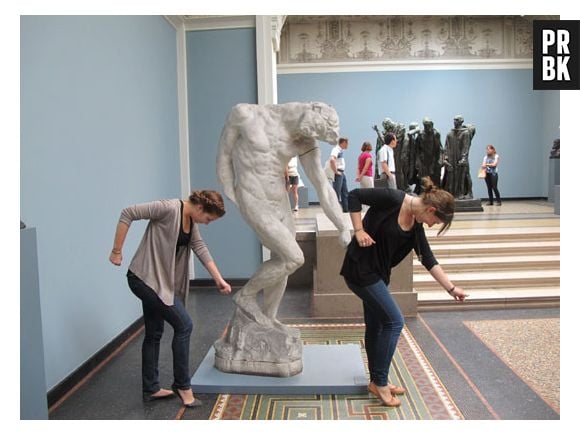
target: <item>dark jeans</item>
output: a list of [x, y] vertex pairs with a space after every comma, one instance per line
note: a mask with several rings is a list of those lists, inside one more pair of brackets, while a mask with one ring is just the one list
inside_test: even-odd
[[365, 344], [371, 381], [378, 386], [384, 386], [388, 384], [388, 376], [391, 363], [404, 323], [404, 318], [398, 306], [390, 293], [387, 285], [382, 280], [368, 286], [360, 286], [346, 281], [347, 286], [363, 301], [365, 327]]
[[154, 290], [149, 287], [138, 277], [130, 271], [127, 274], [128, 283], [131, 290], [142, 302], [145, 331], [145, 335], [142, 347], [142, 388], [144, 393], [152, 394], [160, 390], [158, 369], [160, 342], [164, 329], [164, 321], [168, 322], [174, 329], [174, 334], [172, 344], [174, 381], [173, 387], [181, 389], [191, 388], [189, 370], [189, 350], [190, 338], [193, 328], [192, 321], [181, 300], [175, 298], [173, 306], [166, 305], [157, 295]]
[[487, 186], [489, 202], [493, 204], [493, 192], [495, 196], [498, 203], [501, 203], [500, 193], [497, 187], [498, 183], [498, 174], [486, 173], [485, 181]]
[[337, 195], [339, 201], [341, 205], [343, 212], [348, 212], [348, 190], [347, 186], [346, 177], [343, 172], [338, 172], [335, 176], [333, 183], [333, 187]]

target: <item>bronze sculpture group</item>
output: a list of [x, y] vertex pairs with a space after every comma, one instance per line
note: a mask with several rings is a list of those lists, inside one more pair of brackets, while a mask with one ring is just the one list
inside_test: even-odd
[[473, 199], [472, 184], [469, 168], [469, 152], [472, 140], [475, 134], [475, 126], [468, 124], [463, 126], [464, 118], [458, 114], [454, 119], [454, 126], [446, 136], [444, 145], [441, 141], [441, 136], [430, 118], [426, 117], [422, 120], [423, 128], [416, 122], [410, 122], [408, 130], [404, 124], [397, 123], [386, 117], [382, 124], [383, 129], [382, 133], [375, 124], [373, 128], [377, 134], [376, 153], [384, 144], [384, 136], [388, 133], [394, 133], [400, 146], [395, 149], [395, 155], [397, 186], [403, 190], [419, 193], [421, 188], [420, 180], [427, 175], [437, 186], [442, 187], [460, 200]]

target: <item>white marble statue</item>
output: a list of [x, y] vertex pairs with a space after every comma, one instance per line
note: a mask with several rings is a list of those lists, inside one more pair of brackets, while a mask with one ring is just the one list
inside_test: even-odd
[[[317, 140], [337, 144], [339, 121], [336, 111], [326, 103], [293, 103], [273, 105], [238, 104], [231, 109], [220, 138], [217, 162], [217, 174], [226, 196], [236, 204], [242, 216], [255, 231], [262, 244], [271, 251], [271, 258], [262, 264], [248, 282], [233, 298], [237, 306], [228, 333], [216, 343], [216, 368], [228, 372], [262, 374], [277, 376], [290, 376], [302, 370], [300, 332], [287, 327], [275, 319], [285, 290], [288, 277], [304, 263], [303, 253], [296, 241], [294, 223], [285, 183], [284, 171], [291, 157], [298, 156], [305, 173], [316, 190], [323, 210], [339, 231], [340, 242], [345, 246], [350, 242], [351, 237], [335, 193], [328, 181], [321, 165], [321, 153]], [[261, 305], [256, 297], [263, 289], [263, 296]]]

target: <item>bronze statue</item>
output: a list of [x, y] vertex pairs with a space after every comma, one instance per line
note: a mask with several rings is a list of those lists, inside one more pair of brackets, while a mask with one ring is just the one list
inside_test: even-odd
[[[375, 124], [372, 128], [378, 134], [375, 151], [375, 162], [378, 162], [378, 153], [380, 149], [385, 143], [384, 138], [387, 133], [393, 133], [397, 139], [397, 143], [403, 143], [405, 136], [405, 132], [406, 130], [404, 124], [395, 123], [389, 118], [385, 118], [382, 123], [383, 131], [381, 133]], [[403, 189], [407, 186], [407, 182], [404, 179], [402, 169], [403, 164], [401, 160], [402, 147], [397, 147], [394, 149], [394, 153], [396, 172], [395, 174], [398, 187]], [[379, 179], [379, 166], [378, 163], [375, 167], [375, 179]]]
[[444, 185], [444, 189], [450, 192], [457, 199], [473, 199], [472, 184], [469, 168], [469, 152], [472, 140], [476, 131], [475, 126], [469, 124], [463, 125], [464, 119], [462, 115], [458, 115], [454, 117], [454, 127], [447, 135], [445, 143], [445, 158], [444, 162], [445, 168]]
[[439, 188], [441, 184], [441, 161], [442, 147], [440, 134], [433, 126], [433, 121], [426, 116], [423, 120], [423, 128], [416, 137], [416, 163], [417, 175], [419, 180], [426, 176], [430, 177], [434, 184]]
[[560, 139], [558, 138], [553, 141], [553, 146], [550, 152], [550, 159], [555, 159], [553, 158], [559, 159], [560, 157]]
[[416, 141], [420, 130], [418, 122], [410, 122], [408, 130], [404, 137], [404, 138], [401, 148], [401, 157], [403, 177], [405, 184], [401, 187], [406, 187], [406, 191], [418, 193], [418, 189], [420, 189], [420, 184], [418, 174], [416, 167], [417, 151]]

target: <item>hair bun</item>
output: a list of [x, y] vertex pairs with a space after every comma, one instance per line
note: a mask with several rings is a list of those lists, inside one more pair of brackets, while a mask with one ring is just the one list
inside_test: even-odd
[[422, 179], [422, 186], [425, 193], [429, 193], [433, 191], [435, 188], [436, 187], [430, 177], [427, 176]]

